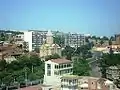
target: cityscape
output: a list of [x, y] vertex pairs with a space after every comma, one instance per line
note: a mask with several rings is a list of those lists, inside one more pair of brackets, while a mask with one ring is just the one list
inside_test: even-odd
[[[99, 30], [97, 25], [94, 23], [99, 31], [90, 30], [86, 33], [82, 33], [81, 29], [77, 30], [78, 29], [65, 31], [65, 27], [61, 25], [68, 25], [63, 22], [57, 25], [58, 21], [54, 22], [55, 19], [59, 21], [61, 19], [69, 19], [67, 22], [71, 29], [71, 25], [69, 21], [72, 18], [68, 16], [64, 18], [59, 17], [55, 17], [48, 11], [54, 8], [54, 9], [58, 10], [59, 2], [60, 4], [61, 11], [66, 12], [62, 7], [66, 6], [66, 9], [70, 5], [72, 14], [72, 8], [77, 7], [77, 12], [79, 12], [77, 5], [81, 5], [80, 2], [82, 3], [85, 2], [81, 0], [79, 1], [65, 1], [63, 4], [62, 0], [57, 2], [56, 3], [56, 8], [52, 7], [50, 9], [48, 5], [47, 9], [51, 18], [56, 18], [49, 24], [52, 28], [53, 21], [57, 28], [55, 29], [48, 29], [47, 26], [47, 21], [46, 23], [41, 20], [38, 24], [44, 23], [46, 26], [42, 25], [47, 29], [27, 29], [23, 30], [21, 29], [26, 26], [34, 28], [38, 21], [34, 22], [33, 26], [20, 22], [16, 24], [11, 21], [6, 21], [2, 23], [0, 22], [0, 90], [120, 90], [120, 35], [120, 31], [116, 32], [116, 29], [110, 32], [106, 30]], [[6, 3], [14, 6], [10, 6], [14, 9], [17, 15], [17, 9], [21, 4], [18, 3], [24, 2], [23, 6], [20, 6], [20, 12], [24, 11], [23, 8], [25, 3], [26, 9], [24, 13], [28, 11], [26, 6], [33, 5], [35, 11], [36, 5], [43, 7], [49, 3], [50, 5], [54, 4], [48, 1], [48, 3], [41, 0], [40, 1], [42, 4], [36, 2], [26, 1], [17, 2], [13, 0], [13, 2]], [[105, 0], [105, 3], [108, 3], [108, 7], [113, 4], [113, 1], [109, 2], [109, 3]], [[53, 9], [55, 15], [60, 14], [59, 11], [54, 11]], [[90, 24], [92, 28], [92, 22], [90, 22], [88, 26], [89, 27]], [[15, 27], [14, 26], [20, 29], [11, 29]], [[76, 17], [71, 17], [77, 21]], [[58, 25], [64, 29], [58, 29], [59, 27]], [[2, 4], [7, 2], [1, 1]], [[104, 21], [100, 26], [104, 25]], [[119, 3], [115, 0], [114, 3]], [[101, 9], [95, 8], [99, 11]], [[91, 13], [86, 13], [92, 15], [92, 11]], [[43, 1], [45, 4], [42, 6]], [[47, 20], [51, 19], [46, 17]], [[42, 8], [43, 12], [46, 8], [44, 9]], [[118, 12], [115, 9], [116, 14]], [[21, 13], [21, 19], [23, 18]], [[34, 15], [33, 18], [37, 18]], [[92, 4], [87, 0], [90, 3], [92, 8]], [[75, 3], [76, 6], [72, 5]], [[29, 15], [25, 18], [30, 17]], [[19, 17], [18, 19], [14, 18], [19, 21]], [[88, 22], [85, 26], [87, 27]], [[92, 20], [93, 22], [97, 20]], [[102, 35], [98, 33], [103, 33]], [[6, 8], [9, 8], [7, 5]], [[2, 21], [1, 15], [0, 18]], [[71, 22], [74, 23], [74, 20]], [[98, 0], [100, 5], [100, 1]], [[0, 7], [2, 7], [1, 5], [0, 3]], [[29, 23], [29, 21], [25, 23]], [[85, 27], [83, 31], [84, 32]], [[89, 0], [92, 1], [94, 0]], [[79, 14], [81, 13], [76, 13]], [[10, 15], [5, 15], [8, 16]], [[41, 27], [43, 26], [38, 26]]]

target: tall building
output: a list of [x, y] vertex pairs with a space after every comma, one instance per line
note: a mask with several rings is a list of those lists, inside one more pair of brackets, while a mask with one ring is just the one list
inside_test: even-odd
[[79, 34], [75, 33], [73, 34], [69, 33], [65, 35], [65, 46], [70, 45], [68, 46], [75, 47], [80, 47], [81, 45], [85, 45], [85, 36], [83, 34]]
[[30, 51], [32, 51], [36, 49], [37, 48], [38, 48], [43, 44], [44, 40], [45, 38], [46, 40], [46, 35], [47, 31], [40, 31], [30, 30], [26, 31], [28, 32], [24, 32], [24, 41], [27, 42], [28, 42], [29, 50]]

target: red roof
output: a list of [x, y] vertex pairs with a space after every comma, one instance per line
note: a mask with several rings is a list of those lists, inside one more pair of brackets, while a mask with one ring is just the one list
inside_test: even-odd
[[31, 87], [27, 87], [19, 89], [20, 90], [42, 90], [42, 88], [40, 87], [35, 86], [37, 87], [34, 86], [29, 86]]
[[52, 59], [49, 61], [60, 64], [67, 63], [71, 63], [72, 61], [65, 59]]

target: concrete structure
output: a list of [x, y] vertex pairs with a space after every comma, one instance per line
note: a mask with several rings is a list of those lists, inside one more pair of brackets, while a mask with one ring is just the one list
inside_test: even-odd
[[45, 84], [41, 85], [37, 85], [24, 88], [20, 89], [17, 90], [120, 90], [117, 88], [116, 87], [113, 82], [106, 79], [93, 77], [85, 76], [68, 75], [65, 75], [61, 77], [61, 81], [59, 85], [56, 83], [53, 85], [43, 85]]
[[72, 76], [69, 75], [67, 76], [63, 76], [61, 79], [61, 90], [118, 90], [114, 84], [114, 83], [108, 80], [101, 78], [90, 77], [84, 76], [76, 76], [70, 75]]
[[115, 35], [116, 40], [116, 44], [120, 45], [120, 34], [116, 34], [118, 35]]
[[120, 66], [111, 66], [109, 67], [108, 67], [106, 71], [106, 75], [107, 79], [109, 79], [115, 82], [115, 81], [119, 79], [120, 75]]
[[66, 75], [68, 76], [63, 76], [61, 79], [61, 90], [78, 90], [78, 81], [79, 77], [78, 76], [70, 75]]
[[75, 47], [80, 47], [81, 45], [85, 45], [85, 36], [82, 34], [78, 34], [76, 33], [74, 34], [69, 33], [65, 35], [65, 46], [70, 45], [68, 46]]
[[44, 80], [44, 84], [49, 85], [54, 85], [52, 86], [60, 85], [61, 79], [61, 78], [63, 75], [67, 75], [72, 74], [73, 70], [73, 65], [72, 61], [64, 59], [54, 59], [46, 61], [45, 62], [45, 71]]
[[61, 56], [61, 47], [57, 44], [53, 44], [53, 35], [51, 31], [48, 31], [47, 35], [46, 33], [46, 43], [43, 44], [40, 48], [40, 57], [43, 57], [54, 54], [59, 54], [57, 55]]
[[21, 49], [19, 49], [16, 45], [12, 45], [8, 44], [9, 45], [0, 46], [0, 60], [7, 60], [5, 61], [10, 62], [16, 60], [16, 58], [20, 56], [21, 54], [22, 56], [22, 52], [23, 53]]
[[110, 46], [100, 47], [94, 47], [92, 48], [92, 52], [97, 51], [105, 53], [110, 53], [110, 48], [112, 50], [114, 54], [120, 54], [120, 45], [108, 45]]
[[30, 30], [26, 32], [24, 32], [24, 41], [27, 42], [28, 42], [29, 47], [29, 51], [32, 51], [36, 49], [37, 48], [38, 48], [43, 44], [44, 40], [45, 38], [46, 40], [46, 35], [47, 31], [40, 31]]
[[14, 39], [16, 41], [23, 41], [24, 39], [24, 34], [19, 34], [15, 36]]

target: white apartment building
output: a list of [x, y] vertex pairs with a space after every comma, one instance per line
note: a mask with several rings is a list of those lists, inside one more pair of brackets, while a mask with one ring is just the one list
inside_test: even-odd
[[64, 59], [53, 59], [51, 60], [45, 61], [45, 68], [44, 83], [46, 85], [60, 85], [61, 81], [61, 77], [65, 75], [68, 75], [73, 73], [73, 65], [72, 61]]
[[78, 47], [82, 46], [80, 45], [85, 45], [86, 41], [85, 43], [85, 35], [83, 34], [79, 34], [75, 33], [73, 34], [69, 33], [65, 35], [65, 46]]
[[24, 41], [27, 42], [28, 42], [29, 50], [30, 51], [36, 50], [34, 49], [36, 48], [41, 48], [39, 47], [43, 44], [44, 40], [45, 38], [46, 40], [46, 35], [47, 31], [37, 31], [33, 30], [29, 30], [25, 32], [24, 33]]

